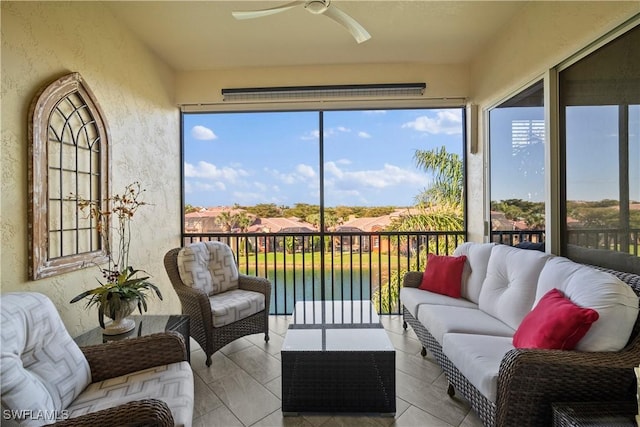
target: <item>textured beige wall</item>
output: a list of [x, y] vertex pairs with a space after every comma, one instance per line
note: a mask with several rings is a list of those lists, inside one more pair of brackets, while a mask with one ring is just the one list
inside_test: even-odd
[[36, 91], [46, 84], [70, 72], [79, 72], [93, 91], [106, 116], [111, 136], [112, 162], [112, 190], [119, 193], [131, 181], [140, 180], [147, 189], [145, 200], [153, 205], [141, 209], [133, 223], [135, 239], [132, 248], [132, 257], [136, 266], [149, 272], [164, 294], [164, 302], [154, 298], [150, 307], [151, 313], [178, 313], [181, 308], [164, 272], [162, 258], [167, 249], [179, 245], [180, 237], [179, 112], [174, 103], [174, 76], [172, 70], [154, 56], [114, 19], [109, 9], [97, 2], [3, 2], [1, 3], [2, 59], [1, 114], [1, 229], [0, 288], [2, 292], [17, 291], [37, 291], [46, 294], [53, 300], [72, 336], [97, 325], [97, 309], [86, 310], [83, 303], [69, 304], [69, 300], [78, 293], [96, 285], [96, 269], [92, 268], [36, 281], [29, 281], [27, 275], [27, 117], [29, 105]]
[[[559, 64], [640, 12], [640, 1], [626, 1], [584, 2], [558, 1], [554, 3], [553, 13], [549, 13], [548, 2], [528, 2], [517, 20], [513, 20], [482, 52], [470, 66], [471, 101], [479, 106], [481, 111], [541, 78], [547, 70]], [[485, 130], [481, 121], [478, 129], [480, 150], [477, 155], [471, 155], [467, 157], [468, 179], [468, 222], [469, 240], [478, 241], [483, 240], [485, 201], [486, 196], [484, 182], [485, 166]]]
[[290, 67], [280, 67], [218, 70], [214, 71], [176, 72], [176, 102], [180, 104], [222, 103], [221, 88], [322, 85], [359, 84], [392, 83], [421, 82], [427, 83], [424, 98], [465, 97], [469, 94], [469, 80], [468, 67], [464, 65], [391, 64], [361, 64], [357, 65], [329, 65]]

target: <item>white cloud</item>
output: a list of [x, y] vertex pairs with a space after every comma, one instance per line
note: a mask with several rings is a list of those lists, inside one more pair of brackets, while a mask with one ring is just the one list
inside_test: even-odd
[[249, 205], [257, 203], [262, 203], [264, 200], [264, 193], [248, 192], [243, 192], [237, 191], [233, 193], [233, 200], [237, 203], [244, 205]]
[[209, 183], [201, 182], [196, 182], [195, 185], [194, 185], [197, 191], [226, 191], [227, 187], [224, 183], [220, 181], [216, 181], [216, 182]]
[[[324, 133], [323, 134], [324, 138], [328, 138], [333, 136], [339, 133], [348, 133], [352, 130], [343, 126], [339, 126], [334, 128], [328, 128], [324, 129]], [[316, 129], [317, 130], [309, 131], [299, 138], [303, 140], [318, 140], [320, 137], [320, 131]]]
[[360, 138], [364, 138], [366, 139], [371, 138], [371, 135], [368, 133], [364, 131], [360, 131], [359, 130], [358, 135]]
[[220, 168], [213, 164], [201, 160], [197, 165], [194, 165], [189, 163], [185, 163], [184, 168], [184, 173], [186, 178], [195, 178], [216, 180], [218, 181], [223, 180], [232, 183], [236, 183], [244, 177], [248, 176], [250, 174], [243, 169], [239, 168], [223, 167]]
[[318, 140], [319, 138], [320, 133], [319, 130], [314, 130], [308, 132], [302, 136], [301, 137], [302, 140]]
[[385, 114], [388, 112], [385, 110], [367, 110], [362, 112], [365, 114]]
[[402, 128], [410, 128], [420, 132], [424, 132], [432, 134], [448, 134], [446, 135], [459, 134], [462, 132], [462, 116], [460, 110], [446, 110], [442, 111], [438, 111], [436, 117], [424, 116], [420, 116], [413, 121], [402, 124]]
[[210, 129], [206, 127], [199, 125], [195, 125], [191, 130], [191, 136], [198, 140], [213, 140], [217, 138], [214, 132]]
[[399, 185], [408, 186], [425, 186], [428, 182], [428, 178], [423, 173], [419, 173], [401, 168], [390, 164], [385, 164], [382, 169], [376, 170], [348, 171], [343, 170], [334, 162], [327, 162], [324, 168], [327, 179], [331, 181], [331, 184], [337, 187], [348, 188], [374, 188], [381, 189]]
[[295, 166], [294, 171], [290, 172], [282, 172], [278, 170], [274, 169], [265, 168], [265, 171], [274, 177], [279, 181], [285, 184], [294, 184], [302, 182], [307, 182], [314, 179], [316, 177], [316, 173], [312, 166], [304, 164], [299, 164]]
[[316, 176], [314, 169], [310, 165], [300, 164], [296, 166], [296, 172], [299, 174], [308, 178], [312, 178], [312, 177]]
[[253, 185], [256, 189], [263, 193], [267, 191], [268, 190], [268, 186], [266, 184], [259, 182], [254, 182]]

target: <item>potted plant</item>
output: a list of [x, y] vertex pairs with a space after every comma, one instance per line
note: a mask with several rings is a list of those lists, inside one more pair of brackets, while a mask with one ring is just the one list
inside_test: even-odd
[[[128, 332], [135, 327], [135, 322], [127, 317], [137, 308], [140, 313], [147, 310], [147, 298], [154, 293], [162, 300], [160, 289], [148, 280], [150, 275], [140, 269], [136, 269], [129, 264], [129, 252], [131, 241], [131, 223], [138, 208], [147, 204], [141, 199], [144, 192], [139, 182], [133, 182], [125, 187], [124, 193], [111, 196], [102, 204], [97, 200], [88, 200], [72, 194], [71, 198], [77, 201], [79, 209], [83, 211], [88, 210], [88, 215], [94, 220], [108, 259], [106, 265], [97, 265], [102, 275], [98, 287], [82, 292], [69, 302], [74, 303], [87, 298], [88, 300], [86, 307], [97, 306], [99, 323], [105, 334], [112, 335]], [[112, 229], [117, 235], [117, 249], [113, 251], [111, 236]], [[110, 324], [105, 325], [104, 316], [113, 320]]]

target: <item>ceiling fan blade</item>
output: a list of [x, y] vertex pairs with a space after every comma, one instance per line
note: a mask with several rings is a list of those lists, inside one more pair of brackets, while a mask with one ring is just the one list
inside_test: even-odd
[[370, 39], [371, 36], [357, 21], [334, 5], [331, 5], [323, 14], [328, 17], [332, 19], [346, 28], [350, 32], [357, 42], [357, 43], [361, 43]]
[[278, 13], [283, 12], [297, 6], [305, 3], [306, 1], [298, 0], [283, 5], [271, 8], [259, 10], [249, 11], [233, 11], [232, 13], [233, 17], [240, 20], [257, 18], [272, 15]]

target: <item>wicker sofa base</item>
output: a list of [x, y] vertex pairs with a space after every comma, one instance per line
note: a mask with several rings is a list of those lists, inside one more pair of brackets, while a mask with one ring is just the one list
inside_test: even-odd
[[448, 393], [452, 396], [453, 394], [451, 387], [466, 399], [477, 414], [485, 426], [496, 426], [496, 405], [481, 394], [466, 378], [444, 354], [440, 345], [428, 331], [407, 309], [403, 307], [403, 319], [407, 324], [411, 326], [424, 348], [433, 355], [437, 362], [443, 370], [447, 378], [450, 385]]

